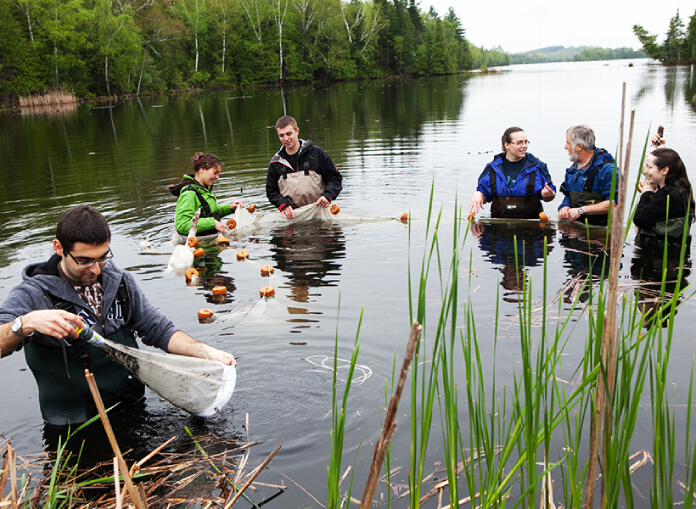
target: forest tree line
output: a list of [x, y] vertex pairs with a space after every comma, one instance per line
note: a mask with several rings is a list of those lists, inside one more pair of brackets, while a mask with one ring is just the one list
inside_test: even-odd
[[13, 102], [20, 96], [65, 89], [82, 98], [134, 94], [157, 93], [194, 88], [218, 87], [291, 81], [332, 80], [379, 77], [393, 75], [442, 75], [462, 70], [508, 64], [509, 56], [500, 49], [487, 50], [476, 47], [467, 41], [461, 21], [452, 8], [442, 17], [432, 9], [424, 12], [411, 0], [0, 0], [0, 102]]
[[514, 53], [510, 55], [510, 64], [548, 63], [553, 62], [584, 61], [611, 60], [617, 59], [646, 58], [647, 56], [643, 51], [625, 47], [616, 49], [584, 46], [572, 47], [568, 47], [557, 45], [537, 49], [521, 53]]
[[663, 43], [658, 42], [658, 35], [649, 33], [645, 28], [640, 25], [633, 25], [633, 32], [639, 40], [645, 53], [652, 58], [668, 64], [676, 64], [696, 62], [696, 13], [690, 17], [687, 27], [685, 26], [678, 9], [676, 15], [671, 18]]

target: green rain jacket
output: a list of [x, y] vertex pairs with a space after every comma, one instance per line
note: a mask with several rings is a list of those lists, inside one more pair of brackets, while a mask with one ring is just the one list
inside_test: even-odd
[[[184, 175], [182, 182], [189, 180], [191, 182], [186, 184], [181, 188], [177, 202], [175, 213], [175, 226], [178, 233], [187, 236], [191, 226], [191, 221], [196, 211], [201, 209], [201, 213], [197, 228], [197, 235], [206, 235], [216, 233], [215, 226], [215, 221], [232, 212], [231, 205], [219, 205], [215, 196], [212, 191], [212, 186], [207, 188], [198, 183], [192, 175]], [[201, 199], [205, 201], [205, 204], [201, 205]]]

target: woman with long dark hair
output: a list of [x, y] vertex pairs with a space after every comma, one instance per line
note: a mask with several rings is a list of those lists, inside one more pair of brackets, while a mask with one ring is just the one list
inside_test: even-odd
[[670, 148], [661, 147], [646, 156], [644, 169], [645, 181], [642, 190], [643, 191], [634, 216], [634, 223], [638, 228], [639, 240], [643, 240], [647, 237], [672, 240], [681, 241], [687, 223], [686, 230], [687, 234], [694, 217], [694, 200], [691, 186], [685, 166], [678, 153]]

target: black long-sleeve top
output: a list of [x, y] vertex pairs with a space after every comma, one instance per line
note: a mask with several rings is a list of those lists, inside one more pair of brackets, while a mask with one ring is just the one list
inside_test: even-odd
[[[667, 185], [655, 191], [647, 191], [643, 192], [637, 207], [633, 220], [634, 224], [640, 228], [644, 228], [652, 225], [667, 218], [667, 212], [669, 219], [673, 219], [686, 216], [688, 204], [688, 199], [685, 192], [676, 187], [671, 185]], [[669, 211], [667, 211], [667, 199], [669, 195]]]

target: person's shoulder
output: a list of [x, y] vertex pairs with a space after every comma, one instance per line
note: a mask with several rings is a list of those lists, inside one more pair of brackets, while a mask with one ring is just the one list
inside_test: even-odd
[[486, 167], [490, 167], [489, 166], [493, 167], [501, 165], [503, 162], [504, 153], [502, 152], [495, 155], [494, 156], [492, 160], [488, 163]]
[[529, 165], [538, 165], [543, 167], [547, 166], [545, 162], [544, 162], [533, 154], [529, 152], [528, 151], [526, 155], [528, 162]]
[[614, 157], [606, 149], [602, 148], [597, 148], [595, 152], [594, 158], [597, 164], [603, 166], [614, 165], [615, 161]]

